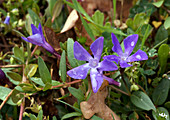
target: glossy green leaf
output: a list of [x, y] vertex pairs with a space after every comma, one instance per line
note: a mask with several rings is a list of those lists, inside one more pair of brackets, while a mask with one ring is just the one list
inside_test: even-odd
[[51, 89], [52, 85], [50, 83], [46, 83], [43, 89], [43, 91], [45, 91], [49, 89]]
[[43, 110], [40, 110], [37, 117], [37, 120], [43, 120]]
[[28, 77], [29, 76], [30, 77], [34, 76], [35, 72], [36, 73], [38, 66], [37, 64], [29, 64], [25, 67], [24, 72], [24, 74]]
[[21, 82], [22, 80], [22, 78], [20, 74], [13, 72], [7, 72], [7, 74], [12, 80]]
[[61, 56], [59, 69], [60, 71], [61, 77], [61, 79], [64, 83], [66, 80], [66, 60], [65, 51], [63, 51]]
[[23, 63], [24, 63], [24, 54], [22, 50], [18, 47], [14, 47], [13, 50], [14, 55], [16, 59], [17, 59]]
[[152, 114], [155, 120], [169, 120], [170, 116], [169, 118], [169, 113], [167, 109], [163, 107], [158, 107], [155, 113], [155, 111], [152, 111]]
[[166, 29], [170, 28], [170, 16], [167, 18], [166, 19], [164, 23], [164, 28]]
[[18, 85], [22, 88], [22, 89], [24, 92], [33, 93], [37, 91], [36, 89], [32, 84], [28, 83], [22, 83]]
[[60, 15], [63, 5], [63, 1], [61, 0], [57, 0], [53, 8], [52, 13], [52, 21], [54, 21], [54, 19]]
[[153, 4], [153, 5], [159, 8], [160, 7], [161, 7], [164, 1], [165, 0], [160, 0], [151, 4]]
[[11, 97], [13, 102], [17, 104], [17, 102], [21, 100], [24, 96], [24, 94], [19, 91], [15, 89], [12, 93]]
[[149, 75], [154, 75], [156, 72], [151, 69], [147, 69], [149, 70], [145, 70], [144, 73], [144, 74]]
[[37, 120], [36, 116], [35, 115], [30, 113], [29, 116], [31, 120]]
[[85, 99], [84, 96], [83, 92], [79, 89], [73, 88], [74, 87], [69, 87], [68, 89], [71, 94], [76, 98], [81, 101], [83, 101]]
[[[1, 86], [0, 87], [0, 100], [5, 100], [5, 99], [11, 91], [11, 89]], [[10, 104], [11, 105], [17, 105], [12, 101], [11, 96], [6, 103]]]
[[160, 74], [163, 74], [165, 71], [167, 66], [167, 62], [169, 53], [170, 50], [168, 45], [167, 44], [163, 44], [159, 47], [158, 52], [158, 56], [160, 67], [160, 71], [159, 69]]
[[76, 112], [71, 112], [73, 113], [68, 113], [64, 115], [61, 119], [62, 120], [72, 117], [78, 116], [82, 116], [82, 113]]
[[74, 49], [73, 51], [74, 42], [72, 38], [68, 38], [67, 43], [67, 52], [68, 60], [71, 66], [71, 67], [75, 68], [73, 67], [77, 67], [76, 61], [77, 61], [74, 56]]
[[41, 23], [39, 16], [33, 11], [29, 8], [28, 7], [28, 12], [32, 20], [33, 23], [37, 28], [40, 22]]
[[94, 115], [89, 119], [94, 120], [105, 120], [101, 118], [95, 115]]
[[140, 91], [135, 91], [137, 92], [133, 92], [133, 93], [130, 97], [131, 102], [136, 106], [144, 110], [148, 110], [148, 111], [152, 109], [156, 111], [156, 109], [154, 105], [148, 96], [144, 93]]
[[38, 57], [38, 61], [39, 73], [42, 80], [44, 84], [49, 83], [51, 84], [52, 81], [50, 73], [45, 63], [41, 57]]
[[[159, 43], [167, 38], [168, 38], [168, 32], [164, 27], [164, 25], [161, 25], [158, 30], [155, 36], [155, 40], [154, 45], [158, 44]], [[165, 41], [164, 43], [166, 43]]]
[[154, 90], [152, 95], [152, 99], [154, 103], [154, 104], [158, 105], [162, 105], [166, 100], [168, 96], [169, 89], [170, 81], [169, 79], [164, 78]]

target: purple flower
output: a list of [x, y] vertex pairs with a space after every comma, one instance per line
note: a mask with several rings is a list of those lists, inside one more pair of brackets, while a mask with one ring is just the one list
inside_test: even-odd
[[4, 24], [10, 25], [9, 24], [10, 20], [10, 16], [7, 16], [4, 22]]
[[130, 55], [132, 52], [136, 44], [138, 39], [138, 35], [136, 34], [128, 36], [125, 40], [124, 38], [124, 42], [123, 40], [124, 44], [125, 52], [123, 52], [118, 40], [114, 34], [113, 33], [111, 34], [112, 40], [112, 41], [114, 45], [112, 49], [112, 50], [118, 54], [118, 56], [114, 55], [112, 55], [104, 56], [103, 59], [107, 59], [113, 61], [115, 61], [117, 64], [120, 63], [120, 67], [123, 68], [129, 67], [133, 65], [129, 64], [128, 63], [128, 62], [132, 62], [137, 61], [147, 60], [148, 58], [147, 54], [143, 51], [139, 49], [136, 53], [130, 56]]
[[7, 79], [6, 78], [6, 76], [4, 72], [0, 69], [0, 81]]
[[43, 33], [42, 28], [40, 22], [38, 28], [38, 29], [32, 24], [31, 23], [32, 33], [33, 35], [30, 36], [26, 38], [25, 37], [21, 37], [22, 39], [26, 41], [36, 45], [41, 46], [51, 53], [54, 54], [56, 52], [52, 46], [46, 41], [44, 36]]
[[87, 75], [89, 70], [90, 70], [90, 74], [91, 80], [92, 88], [94, 92], [95, 93], [96, 93], [102, 84], [104, 79], [108, 80], [110, 84], [114, 84], [120, 86], [120, 83], [115, 81], [114, 80], [103, 75], [103, 71], [109, 71], [116, 70], [118, 69], [115, 63], [112, 62], [107, 60], [103, 60], [102, 62], [99, 62], [103, 49], [103, 44], [104, 38], [102, 37], [100, 37], [94, 41], [91, 45], [90, 48], [94, 56], [93, 58], [78, 42], [75, 42], [74, 45], [74, 55], [77, 60], [88, 61], [88, 63], [82, 65], [72, 69], [73, 70], [69, 70], [67, 73], [69, 76], [75, 79], [85, 79]]

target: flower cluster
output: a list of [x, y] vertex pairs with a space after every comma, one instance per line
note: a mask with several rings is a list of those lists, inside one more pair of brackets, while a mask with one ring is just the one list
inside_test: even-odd
[[[138, 35], [136, 34], [129, 36], [123, 41], [125, 50], [123, 53], [123, 51], [118, 40], [114, 34], [113, 33], [111, 34], [113, 45], [112, 51], [118, 54], [118, 56], [114, 55], [108, 55], [103, 57], [104, 60], [100, 62], [101, 56], [102, 55], [104, 38], [100, 37], [93, 42], [90, 47], [91, 50], [93, 54], [93, 58], [77, 41], [74, 44], [74, 56], [77, 60], [86, 61], [87, 61], [87, 63], [67, 71], [67, 74], [71, 77], [75, 79], [85, 79], [90, 69], [90, 75], [93, 92], [95, 93], [98, 91], [102, 84], [104, 79], [108, 81], [110, 83], [108, 84], [113, 84], [119, 86], [122, 84], [118, 82], [104, 75], [103, 76], [103, 71], [110, 71], [117, 70], [118, 68], [116, 64], [114, 62], [121, 65], [119, 66], [122, 68], [133, 66], [129, 63], [131, 62], [138, 61], [147, 60], [148, 58], [147, 54], [143, 51], [142, 50], [138, 50], [135, 54], [131, 55], [132, 52], [136, 44], [138, 39]], [[32, 35], [26, 38], [22, 36], [22, 39], [26, 41], [36, 45], [41, 46], [53, 54], [58, 56], [59, 57], [60, 57], [56, 52], [52, 46], [47, 42], [46, 42], [42, 29], [41, 25], [40, 23], [37, 29], [32, 23], [31, 25], [32, 31]]]
[[112, 49], [112, 50], [118, 54], [118, 56], [114, 55], [110, 55], [106, 56], [103, 57], [104, 61], [100, 62], [99, 63], [103, 49], [103, 44], [104, 38], [102, 37], [100, 37], [94, 41], [90, 47], [94, 57], [93, 57], [77, 42], [74, 43], [74, 55], [77, 60], [89, 61], [87, 63], [72, 69], [67, 72], [67, 74], [71, 77], [75, 79], [85, 79], [87, 75], [89, 70], [90, 70], [90, 74], [93, 92], [96, 93], [101, 86], [103, 82], [103, 79], [107, 80], [110, 84], [113, 84], [118, 86], [122, 85], [119, 82], [115, 81], [114, 80], [103, 75], [103, 71], [110, 71], [117, 70], [118, 68], [114, 62], [111, 61], [115, 61], [117, 64], [120, 63], [120, 67], [123, 68], [129, 67], [133, 65], [128, 64], [128, 62], [139, 61], [148, 59], [148, 57], [144, 51], [140, 50], [139, 50], [134, 54], [130, 56], [136, 44], [138, 39], [138, 35], [132, 35], [124, 39], [124, 44], [125, 52], [123, 52], [119, 42], [115, 35], [112, 32], [111, 37], [112, 35], [112, 41], [114, 45]]

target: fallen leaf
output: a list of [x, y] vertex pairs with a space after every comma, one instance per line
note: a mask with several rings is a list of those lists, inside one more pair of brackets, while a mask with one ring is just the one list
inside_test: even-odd
[[65, 32], [69, 30], [73, 27], [74, 27], [75, 24], [79, 17], [76, 10], [72, 10], [72, 11], [68, 17], [65, 23], [63, 28], [60, 33], [61, 33]]

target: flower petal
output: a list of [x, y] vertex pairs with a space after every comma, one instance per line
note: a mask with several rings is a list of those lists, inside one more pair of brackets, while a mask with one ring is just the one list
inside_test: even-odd
[[121, 55], [123, 52], [119, 42], [116, 36], [112, 33], [111, 35], [112, 39], [112, 42], [114, 46], [112, 47], [112, 51], [116, 52], [118, 55]]
[[31, 42], [26, 38], [21, 36], [22, 39], [27, 42]]
[[115, 55], [106, 55], [108, 56], [104, 56], [103, 59], [108, 59], [106, 60], [115, 61], [118, 65], [119, 60], [120, 62], [120, 57]]
[[36, 28], [37, 27], [33, 25], [35, 24], [31, 24], [32, 32], [33, 35], [36, 34], [40, 33], [38, 32], [40, 31]]
[[45, 41], [46, 42], [42, 44], [43, 49], [44, 48], [51, 53], [54, 54], [55, 50], [50, 44]]
[[121, 83], [114, 80], [113, 79], [103, 75], [103, 79], [107, 80], [109, 83], [109, 84], [113, 84], [120, 87], [121, 85]]
[[104, 38], [102, 37], [100, 37], [94, 41], [91, 45], [90, 48], [94, 56], [94, 58], [95, 58], [99, 61], [101, 57], [103, 49], [103, 44]]
[[94, 59], [92, 57], [81, 45], [76, 41], [74, 44], [74, 56], [77, 60], [88, 61], [91, 59]]
[[71, 69], [72, 70], [67, 71], [67, 74], [71, 77], [75, 79], [85, 79], [87, 75], [89, 68], [90, 70], [89, 63], [85, 63], [87, 64], [84, 64], [75, 68]]
[[94, 68], [92, 68], [90, 72], [91, 81], [93, 92], [96, 93], [99, 89], [101, 86], [103, 82], [103, 78], [101, 74]]
[[136, 34], [132, 35], [131, 35], [126, 38], [125, 38], [123, 42], [124, 42], [125, 52], [124, 53], [128, 56], [131, 54], [136, 44], [138, 39], [138, 35]]
[[129, 57], [128, 57], [127, 61], [130, 62], [138, 61], [147, 60], [148, 58], [147, 54], [143, 51], [139, 49], [137, 52]]
[[108, 71], [117, 70], [118, 68], [116, 64], [106, 59], [104, 60], [103, 61], [99, 63], [99, 67], [96, 69], [99, 69], [99, 71]]
[[40, 33], [44, 43], [46, 42], [45, 37], [44, 38], [42, 27], [40, 22], [38, 28], [39, 29], [39, 33]]
[[122, 61], [124, 62], [120, 62], [120, 67], [123, 68], [129, 67], [133, 65], [127, 64], [129, 63]]
[[34, 34], [34, 35], [27, 37], [28, 41], [32, 43], [33, 44], [37, 45], [42, 46], [43, 43], [42, 38], [40, 34]]
[[4, 24], [5, 24], [9, 25], [10, 21], [10, 16], [7, 16], [4, 22]]

